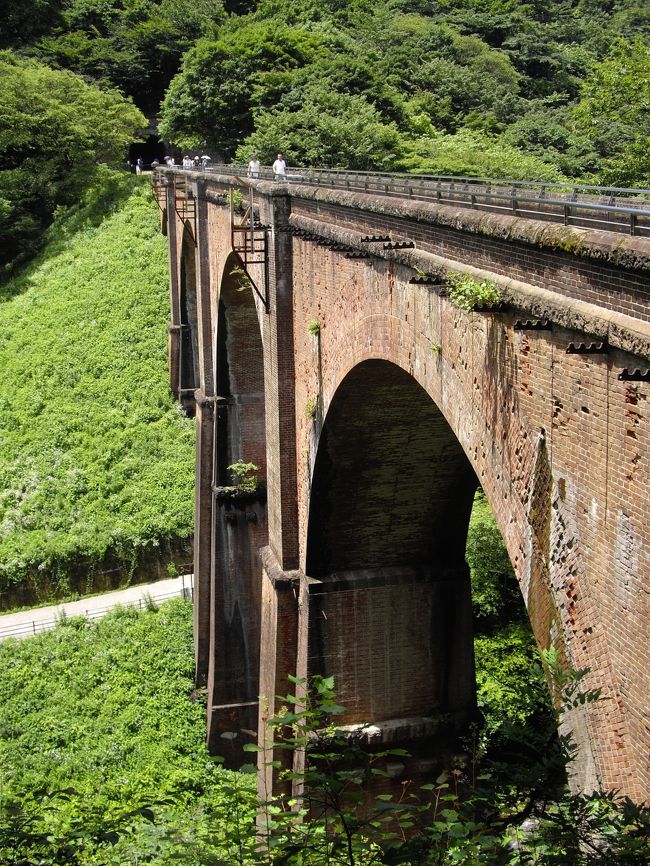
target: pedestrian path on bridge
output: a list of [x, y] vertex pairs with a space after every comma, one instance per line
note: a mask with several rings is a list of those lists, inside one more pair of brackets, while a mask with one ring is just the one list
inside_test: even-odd
[[133, 606], [143, 610], [151, 600], [157, 603], [174, 597], [183, 596], [191, 599], [193, 588], [193, 575], [189, 574], [145, 584], [139, 584], [120, 590], [105, 593], [55, 605], [29, 609], [13, 613], [0, 614], [0, 639], [28, 637], [54, 628], [64, 617], [85, 616], [90, 619], [100, 618], [117, 606]]

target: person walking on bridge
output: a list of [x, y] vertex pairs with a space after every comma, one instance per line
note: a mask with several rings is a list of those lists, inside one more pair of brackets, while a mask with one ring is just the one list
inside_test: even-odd
[[274, 162], [272, 168], [275, 181], [276, 180], [286, 180], [286, 164], [281, 153], [278, 153], [277, 158]]
[[253, 154], [250, 161], [248, 165], [248, 176], [254, 178], [258, 178], [260, 170], [260, 163], [257, 155]]

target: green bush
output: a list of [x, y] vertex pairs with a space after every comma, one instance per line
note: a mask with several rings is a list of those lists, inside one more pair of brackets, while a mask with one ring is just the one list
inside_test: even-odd
[[116, 90], [100, 90], [69, 71], [53, 70], [33, 60], [25, 60], [8, 51], [0, 52], [0, 89], [2, 93], [2, 112], [0, 116], [0, 277], [29, 260], [40, 247], [44, 230], [51, 222], [57, 207], [74, 204], [94, 179], [98, 162], [116, 163], [121, 161], [126, 147], [146, 124], [146, 118]]
[[251, 838], [254, 810], [252, 778], [223, 770], [205, 751], [205, 699], [193, 690], [194, 663], [191, 604], [181, 598], [162, 604], [158, 610], [117, 609], [101, 620], [69, 619], [48, 633], [20, 641], [10, 640], [0, 643], [0, 863], [32, 863], [93, 866], [123, 866], [134, 863], [168, 864], [183, 854], [183, 863], [193, 866], [210, 862], [232, 862], [230, 851], [242, 837]]
[[446, 287], [447, 294], [450, 300], [456, 307], [468, 311], [494, 306], [499, 303], [501, 297], [500, 292], [495, 283], [487, 279], [476, 280], [468, 275], [452, 273], [448, 275]]

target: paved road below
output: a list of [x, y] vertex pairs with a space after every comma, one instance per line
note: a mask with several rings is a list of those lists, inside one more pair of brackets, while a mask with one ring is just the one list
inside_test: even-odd
[[134, 585], [128, 588], [53, 606], [35, 608], [15, 613], [0, 614], [0, 641], [9, 637], [25, 637], [53, 628], [62, 616], [86, 616], [90, 618], [99, 618], [118, 605], [145, 607], [147, 598], [159, 601], [185, 594], [190, 598], [193, 584], [193, 575], [185, 575], [178, 577], [147, 584]]

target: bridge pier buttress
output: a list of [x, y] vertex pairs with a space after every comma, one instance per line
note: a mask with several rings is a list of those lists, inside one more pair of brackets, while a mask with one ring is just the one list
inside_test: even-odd
[[180, 378], [180, 339], [181, 327], [180, 304], [180, 280], [177, 230], [177, 221], [175, 217], [175, 195], [173, 182], [169, 179], [165, 188], [166, 204], [166, 213], [172, 216], [167, 222], [167, 236], [169, 265], [170, 301], [170, 321], [168, 327], [168, 362], [170, 389], [175, 398], [179, 400]]
[[[268, 547], [281, 570], [294, 568], [297, 561], [296, 468], [292, 456], [295, 446], [295, 407], [293, 358], [291, 238], [278, 229], [288, 223], [289, 197], [280, 193], [264, 201], [263, 221], [271, 226], [268, 262], [268, 312], [251, 290], [238, 282], [243, 263], [232, 253], [226, 261], [218, 302], [216, 376], [219, 399], [217, 415], [213, 561], [213, 612], [210, 690], [209, 748], [226, 756], [234, 766], [242, 761], [241, 744], [257, 732], [260, 712], [266, 718], [267, 703], [260, 707], [260, 649], [263, 645], [262, 666], [268, 661], [269, 632], [277, 628], [265, 616], [267, 600], [273, 595], [272, 607], [281, 611], [279, 629], [285, 629], [290, 596], [283, 594], [283, 580], [269, 582], [268, 572], [263, 568], [259, 551]], [[232, 483], [228, 467], [238, 461], [255, 464], [266, 495], [233, 495], [223, 489]], [[264, 276], [254, 271], [255, 284], [264, 286]], [[286, 671], [295, 673], [295, 663]]]
[[194, 394], [196, 418], [196, 480], [195, 503], [194, 566], [194, 590], [197, 600], [194, 606], [194, 627], [196, 670], [195, 677], [197, 686], [205, 686], [207, 682], [210, 652], [210, 632], [213, 502], [213, 469], [215, 414], [215, 393], [214, 389], [212, 299], [207, 203], [205, 197], [205, 184], [198, 181], [195, 198], [197, 211], [196, 228], [196, 297], [198, 366], [200, 387]]
[[297, 500], [295, 363], [293, 289], [293, 247], [291, 235], [286, 231], [291, 211], [291, 198], [279, 191], [274, 190], [266, 202], [266, 218], [272, 229], [269, 247], [269, 314], [265, 322], [265, 371], [269, 539], [267, 548], [262, 551], [261, 590], [261, 648], [259, 693], [260, 699], [257, 727], [259, 742], [264, 749], [259, 755], [259, 789], [262, 796], [269, 794], [273, 785], [272, 774], [268, 768], [270, 743], [267, 721], [275, 713], [277, 696], [296, 690], [287, 677], [298, 675], [298, 613], [302, 574], [298, 571], [299, 550]]

